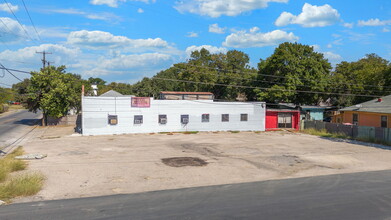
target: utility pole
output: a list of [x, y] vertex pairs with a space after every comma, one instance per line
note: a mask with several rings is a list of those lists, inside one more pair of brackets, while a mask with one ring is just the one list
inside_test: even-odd
[[[43, 64], [43, 68], [45, 68], [47, 62], [46, 59], [46, 54], [53, 54], [50, 52], [42, 51], [44, 52], [37, 52], [35, 53], [43, 54], [43, 59], [41, 59]], [[49, 65], [50, 65], [50, 64], [48, 61]]]

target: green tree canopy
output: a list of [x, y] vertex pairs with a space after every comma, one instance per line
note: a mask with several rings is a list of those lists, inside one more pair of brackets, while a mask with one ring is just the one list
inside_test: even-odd
[[[337, 65], [333, 74], [332, 81], [332, 88], [334, 92], [344, 94], [380, 96], [389, 95], [391, 94], [391, 88], [390, 62], [375, 54], [367, 54], [367, 56], [355, 62], [348, 62], [344, 61]], [[347, 96], [340, 95], [335, 97], [336, 102], [335, 104], [342, 106], [347, 106], [359, 103], [373, 99], [375, 97]]]
[[290, 43], [286, 42], [279, 45], [271, 56], [265, 60], [261, 60], [258, 66], [258, 74], [256, 86], [268, 89], [256, 89], [259, 100], [270, 102], [290, 102], [298, 104], [316, 104], [321, 99], [325, 98], [325, 95], [312, 93], [305, 93], [297, 92], [297, 90], [304, 91], [309, 91], [326, 92], [328, 83], [330, 79], [331, 64], [324, 57], [322, 53], [315, 52], [313, 47], [296, 43]]
[[89, 85], [87, 81], [83, 81], [79, 75], [64, 72], [66, 71], [65, 66], [56, 67], [52, 66], [48, 66], [39, 72], [32, 72], [32, 76], [30, 80], [30, 84], [27, 89], [29, 94], [27, 102], [29, 110], [35, 112], [38, 110], [42, 110], [45, 120], [47, 116], [57, 117], [61, 117], [67, 114], [70, 109], [74, 108], [80, 111], [81, 105], [81, 90], [82, 84], [87, 84], [87, 90]]

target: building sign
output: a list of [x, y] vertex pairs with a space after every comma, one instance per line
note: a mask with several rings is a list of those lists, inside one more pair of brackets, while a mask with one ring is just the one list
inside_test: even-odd
[[138, 107], [149, 108], [150, 106], [150, 97], [131, 97], [131, 107]]

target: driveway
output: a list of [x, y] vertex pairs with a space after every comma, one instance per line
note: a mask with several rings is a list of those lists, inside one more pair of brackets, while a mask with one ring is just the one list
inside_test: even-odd
[[[140, 192], [201, 186], [226, 184], [288, 178], [391, 169], [391, 151], [378, 145], [364, 144], [360, 142], [326, 139], [309, 135], [287, 132], [266, 132], [260, 133], [248, 132], [232, 133], [228, 132], [188, 134], [140, 134], [105, 136], [79, 136], [71, 135], [73, 128], [62, 127], [58, 128], [47, 128], [46, 133], [25, 145], [25, 150], [29, 153], [39, 153], [48, 154], [47, 158], [30, 162], [30, 169], [42, 172], [47, 178], [44, 189], [36, 196], [17, 201], [35, 201], [56, 199], [73, 198]], [[163, 163], [162, 158], [193, 157], [201, 159], [207, 163], [200, 166], [173, 167]]]

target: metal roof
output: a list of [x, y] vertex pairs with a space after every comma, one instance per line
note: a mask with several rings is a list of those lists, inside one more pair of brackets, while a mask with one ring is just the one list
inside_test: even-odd
[[[378, 99], [376, 99], [362, 103], [352, 106], [341, 109], [340, 111], [351, 111], [364, 112], [383, 113], [391, 114], [391, 95], [387, 96], [385, 96]], [[381, 102], [380, 100], [381, 98]]]
[[120, 93], [113, 90], [110, 90], [100, 95], [102, 97], [120, 97], [125, 96]]
[[213, 93], [209, 92], [191, 92], [175, 91], [163, 91], [159, 93], [164, 94], [175, 94], [184, 95], [188, 94], [193, 95], [213, 95]]

